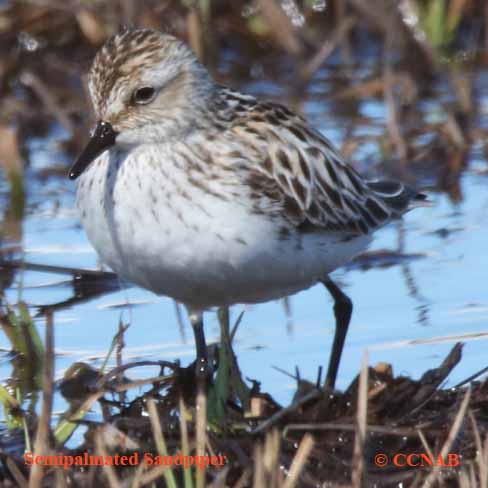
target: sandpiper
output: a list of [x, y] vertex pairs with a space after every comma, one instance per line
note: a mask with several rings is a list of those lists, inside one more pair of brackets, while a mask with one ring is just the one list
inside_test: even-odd
[[70, 179], [78, 178], [77, 203], [87, 235], [103, 261], [124, 278], [155, 293], [172, 297], [186, 306], [194, 332], [199, 370], [205, 369], [206, 349], [203, 326], [203, 312], [213, 307], [263, 302], [293, 294], [321, 281], [333, 297], [336, 325], [326, 384], [333, 388], [352, 311], [352, 303], [328, 275], [367, 247], [374, 231], [423, 201], [425, 196], [397, 181], [365, 181], [351, 166], [344, 162], [327, 139], [296, 114], [281, 104], [266, 102], [217, 84], [185, 44], [172, 36], [148, 29], [127, 29], [110, 38], [95, 56], [89, 75], [89, 90], [98, 123], [86, 147], [69, 171]]

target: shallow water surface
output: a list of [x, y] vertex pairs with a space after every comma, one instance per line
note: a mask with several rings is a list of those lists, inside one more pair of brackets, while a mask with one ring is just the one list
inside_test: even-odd
[[[397, 222], [378, 231], [370, 250], [400, 252], [411, 257], [390, 263], [386, 260], [369, 268], [352, 265], [334, 273], [334, 277], [352, 299], [355, 307], [338, 378], [338, 387], [345, 388], [357, 373], [365, 350], [372, 364], [382, 361], [392, 364], [395, 372], [418, 377], [430, 368], [437, 367], [455, 341], [466, 341], [463, 359], [450, 377], [449, 384], [454, 384], [486, 366], [488, 339], [488, 298], [486, 294], [488, 206], [486, 163], [476, 145], [471, 151], [469, 164], [460, 181], [465, 199], [455, 206], [445, 194], [431, 193], [433, 207], [416, 209]], [[86, 361], [101, 365], [121, 319], [131, 324], [125, 335], [124, 359], [148, 358], [173, 360], [179, 358], [186, 365], [194, 358], [193, 333], [182, 309], [184, 325], [179, 324], [176, 305], [172, 300], [131, 287], [55, 312], [56, 379], [75, 361]], [[327, 364], [334, 327], [331, 297], [321, 285], [290, 297], [288, 310], [283, 301], [248, 307], [236, 306], [231, 310], [233, 321], [243, 309], [245, 314], [234, 342], [243, 376], [260, 380], [263, 389], [282, 402], [289, 402], [296, 382], [272, 366], [293, 373], [297, 365], [302, 378], [315, 379], [319, 366]], [[97, 257], [80, 226], [74, 203], [74, 183], [59, 177], [38, 178], [40, 173], [55, 162], [68, 164], [56, 144], [65, 134], [54, 126], [48, 139], [32, 140], [30, 144], [32, 183], [29, 188], [27, 215], [22, 225], [24, 259], [29, 262], [91, 269], [98, 266]], [[34, 271], [18, 272], [6, 295], [10, 303], [16, 303], [20, 297], [33, 307], [60, 302], [71, 297], [73, 288], [66, 276]], [[334, 106], [317, 95], [328, 73], [318, 73], [318, 85], [311, 85], [298, 105], [314, 124], [338, 146], [345, 140], [348, 123], [344, 115], [334, 116]], [[383, 102], [368, 99], [358, 110], [369, 122], [356, 128], [357, 135], [382, 134], [385, 114]], [[269, 83], [250, 82], [246, 89], [286, 101], [285, 88]], [[366, 142], [355, 154], [358, 170], [375, 173], [368, 163], [377, 148]], [[206, 315], [207, 339], [218, 341], [219, 328], [215, 312]], [[5, 358], [0, 364], [0, 380], [4, 381], [11, 373], [11, 363]], [[482, 97], [484, 114], [480, 126], [487, 126], [488, 98]], [[6, 337], [0, 332], [0, 348], [10, 349]], [[36, 319], [42, 335], [44, 329], [44, 318]], [[63, 400], [57, 396], [55, 409], [63, 408]], [[2, 187], [1, 199], [5, 203], [6, 188]]]

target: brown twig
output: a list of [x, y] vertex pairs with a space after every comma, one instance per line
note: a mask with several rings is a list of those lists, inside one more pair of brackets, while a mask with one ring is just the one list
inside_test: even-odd
[[75, 126], [64, 109], [60, 106], [45, 83], [35, 74], [30, 71], [24, 71], [20, 76], [20, 81], [25, 85], [31, 88], [52, 115], [57, 118], [60, 124], [71, 134], [75, 134]]
[[[358, 429], [356, 424], [349, 424], [337, 422], [326, 422], [317, 424], [313, 423], [301, 423], [290, 424], [285, 427], [283, 431], [283, 435], [286, 439], [288, 432], [293, 431], [309, 430], [312, 431], [341, 431], [354, 432]], [[413, 428], [404, 428], [388, 425], [366, 425], [366, 432], [384, 434], [394, 436], [408, 437], [415, 438], [418, 434], [418, 429], [423, 428], [430, 425], [430, 423], [426, 423]], [[442, 432], [439, 429], [437, 432]], [[430, 430], [430, 432], [436, 432], [434, 431]]]
[[324, 393], [318, 389], [314, 389], [305, 395], [301, 397], [296, 401], [287, 407], [280, 410], [264, 421], [250, 433], [254, 435], [259, 434], [265, 431], [270, 428], [274, 425], [285, 416], [290, 413], [296, 410], [309, 401], [317, 398]]
[[303, 54], [304, 46], [301, 40], [297, 35], [293, 26], [290, 20], [280, 7], [276, 4], [275, 0], [256, 0], [261, 13], [266, 20], [270, 28], [272, 36], [278, 44], [290, 54], [297, 57]]
[[385, 57], [383, 73], [384, 83], [384, 97], [387, 110], [387, 128], [396, 150], [397, 154], [403, 163], [406, 163], [407, 153], [407, 144], [402, 134], [399, 122], [396, 101], [394, 94], [394, 77], [390, 59], [388, 59], [393, 46], [393, 39], [394, 33], [390, 27], [385, 38]]
[[326, 40], [318, 51], [313, 56], [310, 60], [306, 62], [301, 71], [301, 81], [304, 83], [308, 83], [315, 73], [325, 62], [351, 30], [357, 20], [352, 17], [347, 17], [338, 26], [333, 33], [330, 39]]

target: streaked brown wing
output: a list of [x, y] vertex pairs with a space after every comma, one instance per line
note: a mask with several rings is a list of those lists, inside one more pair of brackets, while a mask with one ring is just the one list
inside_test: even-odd
[[248, 183], [255, 192], [259, 192], [280, 203], [285, 216], [294, 224], [299, 226], [345, 232], [351, 234], [366, 234], [380, 226], [400, 212], [393, 208], [366, 183], [353, 168], [341, 160], [329, 141], [318, 132], [310, 128], [305, 121], [280, 105], [268, 103], [258, 104], [248, 112], [248, 116], [240, 120], [239, 132], [246, 135], [247, 143], [255, 149], [259, 148], [262, 155], [258, 165], [253, 166]]

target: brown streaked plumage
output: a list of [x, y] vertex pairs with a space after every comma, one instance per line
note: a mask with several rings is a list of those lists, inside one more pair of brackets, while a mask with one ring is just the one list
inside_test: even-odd
[[125, 31], [111, 38], [96, 56], [89, 77], [90, 91], [98, 123], [91, 140], [70, 171], [71, 179], [79, 177], [77, 201], [88, 236], [104, 261], [123, 277], [157, 293], [173, 297], [187, 306], [195, 333], [199, 373], [206, 369], [206, 350], [203, 331], [203, 311], [212, 306], [226, 306], [235, 303], [254, 303], [282, 297], [322, 282], [330, 292], [335, 302], [336, 329], [326, 384], [334, 385], [352, 309], [352, 302], [330, 279], [329, 274], [367, 246], [374, 231], [423, 200], [424, 196], [398, 182], [387, 181], [367, 182], [337, 154], [330, 142], [303, 119], [282, 105], [263, 101], [216, 84], [186, 45], [171, 36], [144, 29]]
[[[217, 106], [225, 108], [215, 112], [216, 118], [227, 121], [228, 127], [218, 136], [228, 141], [242, 139], [242, 150], [223, 156], [227, 161], [220, 161], [217, 155], [213, 164], [232, 165], [232, 160], [248, 160], [248, 184], [257, 198], [265, 196], [276, 202], [291, 223], [304, 230], [326, 230], [343, 232], [349, 235], [368, 234], [393, 218], [399, 218], [414, 200], [422, 201], [425, 197], [397, 182], [390, 181], [376, 182], [365, 182], [355, 170], [343, 161], [326, 138], [308, 125], [304, 119], [279, 104], [259, 101], [249, 96], [242, 97], [239, 93], [223, 88], [220, 93], [224, 102]], [[246, 146], [255, 151], [254, 157], [244, 156]]]

